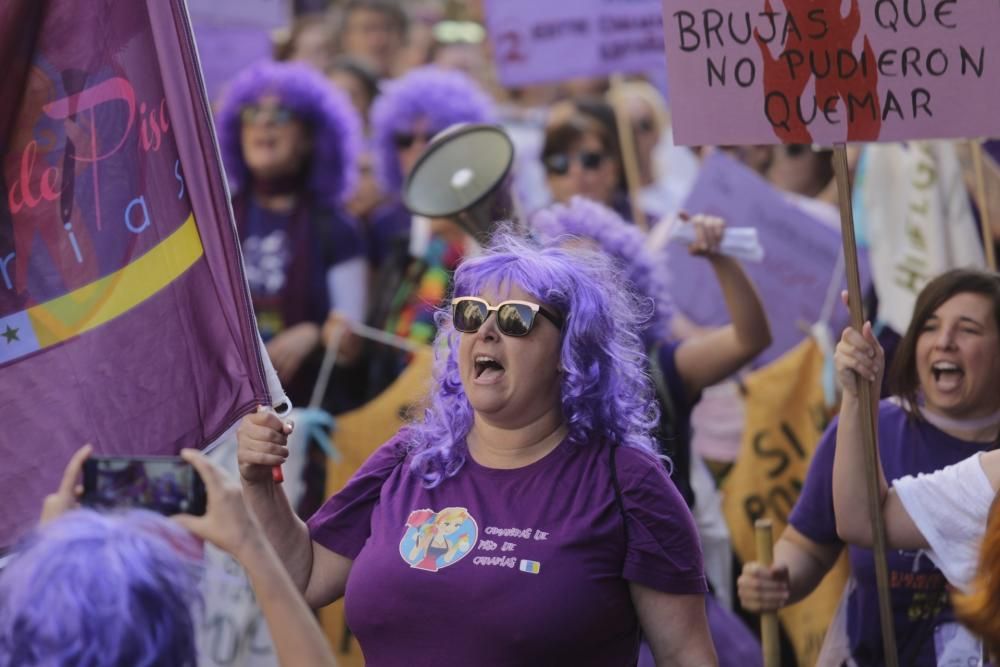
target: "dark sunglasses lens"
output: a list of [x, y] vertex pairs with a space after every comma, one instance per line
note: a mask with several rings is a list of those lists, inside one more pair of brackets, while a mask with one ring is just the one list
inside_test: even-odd
[[528, 334], [532, 327], [534, 318], [534, 313], [531, 308], [520, 304], [505, 304], [498, 309], [497, 314], [498, 319], [497, 324], [501, 332], [510, 336], [523, 336]]
[[565, 154], [554, 154], [548, 156], [543, 160], [547, 171], [552, 174], [560, 175], [564, 175], [568, 173], [570, 164], [569, 157]]
[[587, 170], [595, 170], [601, 167], [604, 157], [601, 153], [591, 152], [585, 152], [580, 155], [580, 163], [583, 168]]
[[393, 136], [393, 140], [396, 147], [400, 149], [407, 149], [413, 146], [416, 137], [412, 134], [399, 133]]
[[790, 157], [798, 157], [806, 153], [807, 146], [800, 144], [791, 144], [785, 146], [786, 154]]
[[473, 301], [462, 301], [453, 306], [453, 327], [460, 332], [467, 333], [471, 333], [477, 331], [486, 319], [487, 311], [486, 306], [481, 303]]

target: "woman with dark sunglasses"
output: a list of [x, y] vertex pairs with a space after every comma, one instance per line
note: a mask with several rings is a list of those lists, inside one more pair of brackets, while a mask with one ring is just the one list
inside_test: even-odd
[[501, 238], [495, 249], [462, 263], [455, 275], [452, 317], [442, 314], [433, 387], [423, 421], [408, 426], [375, 453], [346, 485], [306, 524], [296, 518], [272, 480], [271, 467], [285, 460], [287, 426], [271, 413], [252, 414], [240, 425], [238, 454], [245, 494], [310, 605], [322, 606], [346, 594], [346, 616], [369, 665], [630, 665], [637, 661], [640, 630], [650, 643], [659, 665], [716, 665], [706, 621], [701, 553], [691, 515], [669, 478], [650, 434], [659, 417], [638, 331], [649, 306], [631, 296], [606, 258], [584, 249], [540, 248], [512, 238]]
[[[321, 326], [332, 310], [349, 319], [362, 321], [366, 306], [368, 274], [359, 226], [345, 211], [344, 203], [355, 187], [362, 124], [347, 97], [309, 67], [300, 63], [264, 63], [248, 68], [234, 80], [218, 114], [219, 142], [233, 194], [233, 206], [244, 258], [244, 265], [259, 329], [274, 367], [294, 404], [308, 403], [322, 353]], [[331, 408], [343, 410], [357, 400], [346, 394], [331, 396]], [[348, 383], [330, 383], [343, 389]]]
[[[436, 329], [433, 313], [446, 297], [451, 275], [462, 258], [476, 247], [471, 237], [450, 220], [430, 220], [412, 215], [402, 203], [401, 192], [405, 179], [430, 140], [446, 128], [459, 123], [490, 122], [495, 114], [490, 99], [474, 82], [463, 74], [434, 67], [423, 67], [385, 85], [372, 110], [371, 125], [376, 175], [389, 200], [376, 210], [368, 223], [369, 259], [375, 269], [368, 325], [422, 344], [432, 342]], [[370, 345], [365, 349], [366, 397], [375, 397], [396, 379], [409, 361], [409, 356], [383, 345]]]
[[546, 183], [554, 202], [566, 204], [573, 196], [581, 196], [614, 209], [626, 219], [632, 218], [626, 191], [614, 120], [614, 113], [610, 106], [599, 100], [566, 101], [556, 105], [551, 110], [541, 155], [541, 159], [546, 175]]

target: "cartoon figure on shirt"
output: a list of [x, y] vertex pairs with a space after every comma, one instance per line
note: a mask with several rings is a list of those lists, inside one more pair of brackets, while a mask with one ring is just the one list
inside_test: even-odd
[[410, 513], [406, 525], [407, 529], [400, 543], [400, 553], [403, 558], [412, 568], [433, 572], [454, 564], [470, 552], [478, 540], [478, 526], [466, 508], [456, 507], [447, 507], [438, 512], [428, 509], [416, 510]]

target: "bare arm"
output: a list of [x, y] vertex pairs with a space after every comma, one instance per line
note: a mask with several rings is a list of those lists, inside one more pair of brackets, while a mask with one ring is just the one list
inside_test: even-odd
[[738, 594], [743, 608], [756, 613], [770, 612], [799, 601], [808, 596], [819, 584], [835, 563], [842, 550], [842, 546], [822, 544], [813, 541], [789, 525], [775, 545], [773, 565], [768, 568], [757, 562], [746, 562], [737, 583]]
[[676, 595], [664, 593], [635, 583], [629, 583], [630, 593], [645, 637], [649, 644], [658, 667], [710, 667], [718, 664], [714, 648], [709, 631], [703, 595]]
[[697, 215], [692, 221], [696, 228], [697, 239], [689, 248], [692, 253], [705, 255], [712, 267], [723, 293], [731, 323], [701, 335], [686, 339], [678, 348], [676, 354], [677, 369], [690, 396], [695, 396], [705, 388], [719, 382], [732, 374], [759, 354], [771, 344], [772, 339], [768, 320], [757, 291], [737, 260], [716, 253], [725, 227], [720, 219]]
[[[843, 390], [833, 466], [833, 497], [838, 533], [845, 542], [869, 548], [874, 542], [868, 497], [863, 444], [862, 408], [858, 393], [858, 382], [871, 382], [873, 401], [873, 416], [876, 434], [878, 413], [877, 398], [884, 367], [883, 350], [872, 332], [870, 323], [865, 323], [862, 333], [849, 327], [844, 332], [836, 350], [835, 360], [839, 382]], [[890, 491], [882, 469], [880, 459], [876, 455], [879, 495], [886, 531], [887, 547], [897, 549], [920, 549], [928, 547], [926, 540], [915, 525], [896, 494]]]
[[287, 438], [292, 426], [283, 422], [274, 414], [265, 410], [245, 417], [237, 432], [239, 463], [244, 496], [263, 527], [263, 531], [296, 586], [304, 594], [309, 605], [315, 608], [326, 605], [343, 595], [352, 561], [332, 552], [312, 541], [305, 523], [295, 515], [285, 493], [272, 479], [272, 468], [284, 462], [288, 455]]
[[208, 502], [207, 510], [204, 516], [179, 515], [174, 519], [193, 533], [232, 554], [245, 569], [273, 641], [279, 664], [289, 667], [300, 665], [334, 666], [335, 662], [330, 646], [311, 611], [272, 547], [265, 538], [261, 525], [244, 501], [240, 487], [208, 459], [195, 450], [185, 450], [181, 455], [195, 468], [205, 484]]

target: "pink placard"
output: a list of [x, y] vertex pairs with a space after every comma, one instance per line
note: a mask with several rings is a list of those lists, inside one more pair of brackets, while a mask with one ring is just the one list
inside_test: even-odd
[[847, 141], [897, 141], [911, 139], [992, 136], [1000, 134], [1000, 1], [974, 0], [663, 0], [664, 27], [675, 141], [685, 145], [714, 144], [816, 143], [826, 145]]
[[660, 0], [485, 0], [486, 23], [493, 45], [494, 57], [501, 82], [508, 87], [564, 80], [579, 77], [662, 70], [664, 49]]

